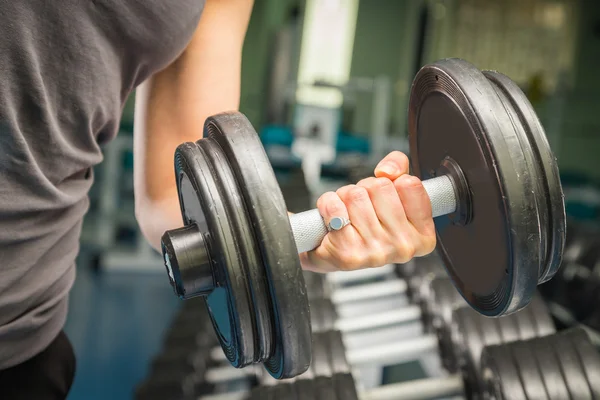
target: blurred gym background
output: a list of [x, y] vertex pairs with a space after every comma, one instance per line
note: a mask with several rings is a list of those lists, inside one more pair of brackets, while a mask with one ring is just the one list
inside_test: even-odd
[[[381, 157], [394, 148], [407, 152], [406, 111], [411, 82], [421, 65], [445, 57], [462, 57], [482, 69], [495, 69], [508, 75], [520, 85], [538, 112], [561, 169], [569, 219], [569, 240], [583, 237], [587, 240], [577, 276], [560, 276], [546, 291], [556, 318], [566, 325], [576, 319], [600, 330], [597, 302], [575, 295], [585, 284], [588, 291], [599, 292], [600, 284], [589, 289], [590, 282], [600, 281], [600, 239], [596, 239], [600, 216], [600, 170], [597, 166], [600, 152], [600, 126], [597, 112], [600, 108], [598, 65], [600, 58], [600, 2], [588, 0], [256, 0], [245, 43], [243, 61], [241, 109], [259, 133], [279, 177], [291, 211], [307, 208], [324, 191], [366, 176]], [[162, 335], [180, 304], [170, 289], [160, 257], [144, 243], [134, 218], [132, 136], [134, 95], [124, 110], [119, 137], [104, 148], [105, 161], [96, 168], [96, 179], [91, 195], [91, 210], [86, 218], [76, 284], [71, 296], [71, 308], [66, 330], [74, 344], [78, 359], [78, 370], [70, 399], [131, 399], [133, 388], [145, 376], [148, 361], [159, 348]]]

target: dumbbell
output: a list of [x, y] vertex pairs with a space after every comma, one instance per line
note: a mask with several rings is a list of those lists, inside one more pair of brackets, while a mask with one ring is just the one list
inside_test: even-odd
[[[399, 364], [420, 359], [427, 354], [436, 354], [440, 351], [448, 357], [454, 358], [449, 364], [460, 366], [468, 376], [477, 377], [478, 362], [483, 346], [511, 340], [525, 339], [553, 333], [554, 329], [551, 319], [542, 299], [536, 295], [533, 301], [524, 310], [501, 318], [489, 318], [481, 315], [468, 307], [458, 308], [453, 311], [453, 326], [446, 331], [451, 337], [438, 340], [437, 334], [431, 334], [405, 340], [395, 343], [388, 343], [372, 345], [356, 348], [346, 349], [345, 360], [352, 365], [382, 365], [386, 366]], [[256, 375], [256, 370], [233, 369], [228, 366], [209, 370], [207, 374], [207, 381], [215, 383], [235, 379], [242, 379], [246, 376], [252, 376]], [[470, 387], [475, 388], [479, 387], [480, 381], [467, 378]], [[315, 350], [314, 357], [323, 357]], [[342, 332], [335, 331], [339, 335], [342, 341]], [[450, 344], [451, 348], [442, 348]], [[320, 333], [312, 336], [324, 334]]]
[[310, 380], [298, 380], [292, 383], [282, 383], [276, 386], [264, 386], [253, 389], [250, 396], [240, 393], [232, 397], [222, 397], [223, 400], [247, 399], [252, 400], [318, 399], [371, 400], [420, 400], [445, 398], [463, 394], [469, 398], [484, 398], [490, 400], [540, 400], [595, 399], [600, 398], [600, 356], [583, 329], [578, 328], [542, 337], [489, 346], [484, 349], [482, 360], [482, 368], [477, 374], [485, 380], [486, 384], [480, 391], [472, 392], [464, 385], [459, 376], [423, 379], [386, 385], [366, 391], [358, 391], [352, 375], [348, 373], [341, 373], [328, 377], [321, 377]]
[[[386, 385], [365, 391], [358, 391], [349, 366], [339, 348], [343, 345], [340, 333], [333, 331], [315, 335], [314, 347], [318, 352], [318, 357], [308, 373], [294, 379], [283, 382], [263, 382], [262, 386], [252, 390], [251, 395], [241, 392], [201, 397], [200, 400], [243, 400], [328, 399], [337, 398], [347, 400], [359, 399], [364, 400], [376, 400], [392, 399], [417, 400], [445, 398], [462, 395], [472, 399], [564, 399], [571, 398], [576, 399], [597, 398], [580, 395], [600, 387], [600, 376], [600, 358], [582, 330], [549, 335], [544, 337], [489, 346], [484, 349], [483, 365], [480, 369], [469, 373], [474, 375], [464, 381], [460, 374], [436, 378], [429, 378]], [[571, 351], [564, 355], [563, 367], [552, 360], [552, 349], [548, 349], [545, 354], [540, 354], [543, 358], [536, 366], [535, 353], [539, 353], [544, 343], [553, 343], [559, 352]], [[570, 363], [569, 374], [570, 382], [563, 378], [559, 371], [555, 382], [550, 379], [560, 368], [566, 368], [566, 363]], [[564, 386], [567, 382], [573, 385], [570, 398], [567, 392], [553, 391], [552, 385]], [[572, 360], [577, 359], [579, 354], [583, 354], [588, 360], [574, 367]], [[550, 387], [539, 389], [540, 376], [547, 380]], [[481, 387], [471, 387], [470, 382], [482, 380], [487, 384]], [[528, 397], [523, 396], [517, 397], [513, 394], [526, 391]], [[570, 346], [573, 338], [576, 349]], [[514, 359], [508, 365], [506, 359]], [[522, 374], [520, 378], [514, 374]], [[600, 392], [595, 392], [596, 397]]]
[[481, 359], [482, 379], [484, 383], [483, 391], [488, 393], [487, 400], [528, 400], [537, 399], [558, 400], [569, 399], [588, 400], [600, 398], [600, 356], [597, 350], [592, 344], [588, 335], [583, 328], [572, 328], [549, 336], [522, 341], [517, 341], [498, 346], [489, 346], [484, 349]]
[[[311, 298], [311, 325], [314, 333], [335, 330], [342, 331], [346, 339], [354, 342], [352, 337], [353, 333], [369, 332], [374, 335], [379, 330], [389, 327], [400, 326], [405, 324], [418, 323], [422, 320], [422, 313], [420, 307], [415, 305], [408, 305], [399, 309], [379, 311], [364, 315], [344, 318], [339, 317], [334, 304], [330, 298]], [[216, 360], [225, 361], [226, 359], [221, 350], [218, 348], [212, 350], [211, 357]]]
[[541, 287], [545, 296], [554, 302], [570, 310], [574, 317], [580, 321], [587, 319], [595, 310], [592, 304], [597, 304], [600, 299], [598, 295], [600, 287], [600, 236], [585, 229], [577, 229], [569, 230], [569, 240], [565, 250], [565, 260], [559, 274], [548, 284]]
[[[526, 97], [514, 82], [497, 72], [481, 71], [463, 60], [447, 59], [423, 67], [413, 81], [409, 104], [409, 138], [412, 169], [423, 182], [430, 199], [436, 226], [438, 250], [450, 277], [471, 307], [488, 317], [513, 313], [529, 303], [538, 283], [546, 282], [556, 273], [563, 253], [565, 228], [565, 210], [557, 165], [537, 116]], [[228, 318], [211, 316], [223, 349], [229, 360], [236, 368], [261, 362], [275, 378], [289, 378], [304, 372], [310, 364], [310, 318], [298, 253], [316, 248], [328, 231], [318, 211], [314, 210], [289, 216], [274, 174], [258, 136], [247, 119], [241, 113], [224, 113], [206, 119], [202, 141], [180, 144], [175, 155], [175, 173], [184, 226], [163, 234], [162, 248], [169, 279], [177, 295], [182, 298], [205, 296], [210, 310], [227, 310]]]
[[[454, 313], [459, 321], [454, 328], [445, 325], [452, 323], [448, 317], [453, 299], [457, 301], [460, 296], [456, 292], [451, 290], [453, 285], [448, 279], [437, 278], [431, 281], [432, 288], [429, 308], [440, 312], [435, 317], [431, 316], [430, 321], [435, 321], [434, 326], [439, 342], [439, 347], [444, 365], [452, 372], [458, 370], [458, 364], [462, 364], [473, 374], [477, 369], [476, 359], [481, 351], [481, 343], [493, 343], [504, 340], [533, 337], [550, 333], [554, 331], [549, 314], [541, 298], [537, 296], [525, 310], [511, 316], [498, 319], [483, 318], [468, 308]], [[425, 341], [429, 343], [424, 347], [434, 351], [436, 344], [435, 335], [430, 335], [423, 340], [400, 342], [400, 352], [402, 352], [403, 343], [409, 348], [425, 350], [421, 347]], [[222, 379], [230, 379], [237, 375], [239, 380], [245, 373], [227, 368], [228, 374], [212, 371], [211, 377], [221, 376]], [[324, 314], [329, 314], [329, 322], [334, 318], [331, 311], [313, 310], [311, 314], [316, 318]], [[396, 357], [392, 351], [399, 346], [393, 345], [389, 347], [381, 346], [384, 353], [392, 358]], [[473, 326], [480, 326], [486, 334], [483, 338], [478, 331], [473, 331]], [[458, 354], [453, 348], [458, 345], [464, 354]], [[373, 356], [372, 349], [368, 348], [362, 350], [367, 354]], [[350, 359], [360, 360], [361, 355], [355, 356], [351, 352]], [[359, 318], [356, 322], [349, 322], [358, 326], [363, 324]], [[313, 321], [313, 326], [322, 326], [322, 322]], [[415, 317], [419, 314], [418, 310], [413, 306]], [[325, 327], [334, 327], [337, 325], [330, 323]], [[436, 300], [441, 303], [439, 307], [435, 306]], [[471, 386], [475, 387], [478, 382], [471, 382]], [[384, 359], [378, 359], [377, 363], [384, 362]], [[462, 305], [457, 302], [454, 307]], [[344, 326], [343, 323], [336, 326]]]

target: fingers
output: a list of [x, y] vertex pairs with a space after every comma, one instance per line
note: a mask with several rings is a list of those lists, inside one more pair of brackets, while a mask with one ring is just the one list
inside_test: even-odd
[[329, 223], [333, 217], [340, 217], [346, 219], [350, 219], [349, 214], [345, 204], [336, 192], [327, 192], [320, 197], [317, 202], [317, 207], [326, 224], [330, 224]]
[[357, 185], [366, 188], [380, 224], [389, 232], [396, 232], [402, 229], [406, 229], [406, 218], [401, 201], [393, 182], [387, 178], [367, 178], [360, 181]]
[[[320, 197], [317, 206], [327, 225], [333, 217], [349, 219], [352, 223], [338, 231], [328, 233], [316, 249], [302, 255], [302, 264], [305, 269], [321, 272], [356, 269], [381, 266], [387, 263], [403, 263], [409, 261], [412, 257], [425, 255], [434, 250], [436, 240], [430, 201], [424, 187], [418, 178], [403, 174], [393, 181], [384, 177], [363, 179], [356, 185], [349, 185], [341, 188], [336, 192], [329, 192]], [[402, 156], [397, 158], [402, 162]]]
[[[348, 225], [337, 231], [328, 233], [319, 247], [309, 254], [310, 260], [321, 270], [326, 270], [329, 264], [332, 264], [339, 268], [344, 254], [356, 249], [363, 247], [363, 240], [358, 232], [353, 225]], [[338, 194], [333, 192], [327, 192], [321, 196], [317, 202], [317, 207], [327, 226], [333, 217], [340, 217], [352, 221], [352, 214], [349, 214], [348, 205], [344, 203]]]
[[351, 223], [366, 242], [379, 234], [382, 230], [381, 225], [372, 203], [369, 193], [365, 187], [357, 185], [348, 185], [339, 189], [336, 193], [346, 206]]
[[421, 236], [422, 245], [418, 247], [417, 255], [427, 254], [432, 251], [435, 246], [435, 228], [432, 216], [431, 204], [428, 196], [420, 180], [416, 177], [408, 175], [404, 175], [393, 182], [402, 203], [407, 218], [414, 228]]
[[389, 179], [393, 181], [404, 174], [408, 174], [409, 170], [409, 160], [407, 156], [403, 153], [398, 151], [393, 151], [380, 161], [374, 171], [375, 177], [384, 177]]

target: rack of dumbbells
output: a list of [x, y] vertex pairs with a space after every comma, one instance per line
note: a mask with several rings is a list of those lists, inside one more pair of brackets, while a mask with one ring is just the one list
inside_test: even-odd
[[[433, 399], [444, 398], [495, 399], [600, 399], [600, 357], [584, 328], [572, 328], [557, 332], [544, 300], [538, 294], [526, 308], [516, 313], [498, 318], [484, 317], [468, 306], [446, 276], [440, 260], [434, 255], [401, 266], [323, 275], [305, 272], [309, 293], [313, 334], [313, 360], [308, 371], [294, 379], [276, 380], [259, 368], [235, 369], [229, 364], [218, 345], [206, 315], [200, 315], [196, 301], [187, 302], [166, 336], [162, 353], [154, 359], [147, 379], [138, 387], [137, 400], [162, 399], [242, 400], [253, 399]], [[443, 368], [429, 368], [428, 376], [421, 379], [379, 385], [363, 381], [363, 371], [428, 359], [435, 359]]]
[[584, 324], [593, 330], [592, 334], [595, 339], [600, 338], [600, 310], [597, 306], [600, 302], [600, 228], [596, 226], [571, 220], [569, 224], [563, 262], [559, 273], [548, 283], [539, 287], [549, 303], [549, 307], [553, 315], [561, 326], [567, 327], [577, 324]]

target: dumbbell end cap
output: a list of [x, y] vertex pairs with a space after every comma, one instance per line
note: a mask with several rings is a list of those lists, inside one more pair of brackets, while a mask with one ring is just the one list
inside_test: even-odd
[[177, 296], [183, 299], [187, 299], [192, 297], [208, 295], [214, 287], [214, 283], [208, 250], [203, 237], [196, 225], [191, 225], [180, 228], [166, 231], [161, 238], [161, 245], [164, 263], [171, 284]]

